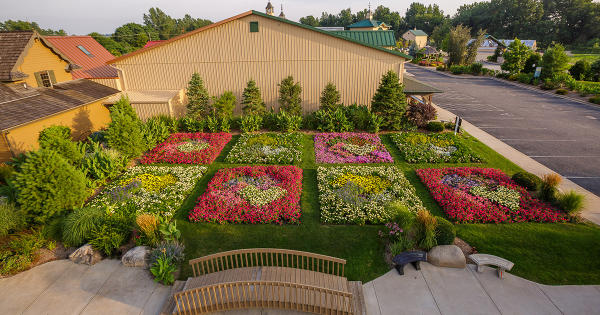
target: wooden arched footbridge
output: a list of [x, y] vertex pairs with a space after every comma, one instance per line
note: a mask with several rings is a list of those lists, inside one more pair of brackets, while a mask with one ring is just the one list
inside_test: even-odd
[[361, 281], [348, 281], [344, 276], [345, 260], [328, 256], [306, 252], [282, 249], [259, 248], [234, 250], [201, 257], [190, 261], [194, 276], [185, 281], [177, 281], [173, 288], [173, 295], [163, 309], [163, 314], [202, 314], [252, 308], [272, 308], [320, 314], [365, 315]]

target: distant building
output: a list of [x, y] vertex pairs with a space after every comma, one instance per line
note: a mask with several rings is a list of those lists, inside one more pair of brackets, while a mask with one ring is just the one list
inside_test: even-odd
[[427, 45], [428, 35], [428, 34], [421, 30], [417, 30], [415, 27], [415, 29], [409, 30], [402, 35], [402, 39], [413, 42], [419, 49], [423, 48]]
[[[498, 47], [506, 48], [515, 40], [498, 39], [491, 35], [486, 34], [482, 43], [477, 51], [477, 61], [483, 61], [487, 60], [487, 57], [493, 55]], [[522, 43], [533, 51], [537, 50], [537, 40], [520, 40]], [[469, 46], [476, 39], [472, 39], [468, 43]]]
[[19, 32], [0, 32], [0, 111], [2, 119], [0, 119], [0, 161], [6, 161], [19, 154], [39, 147], [37, 141], [40, 130], [53, 125], [61, 125], [70, 127], [75, 138], [85, 137], [94, 131], [104, 127], [110, 122], [109, 110], [102, 104], [105, 99], [120, 92], [116, 89], [85, 79], [72, 79], [80, 74], [75, 73], [85, 69], [85, 65], [78, 65], [68, 55], [63, 53], [51, 42], [34, 31], [21, 31]]
[[367, 19], [352, 24], [346, 27], [352, 31], [381, 31], [379, 30], [387, 31], [390, 27], [383, 22], [374, 20], [373, 14], [369, 4], [369, 11], [368, 9]]
[[114, 56], [93, 38], [90, 36], [45, 36], [44, 38], [54, 46], [58, 50], [82, 68], [71, 71], [72, 79], [87, 79], [120, 90], [121, 88], [117, 69], [110, 66], [106, 65], [107, 61], [114, 59]]
[[394, 34], [394, 31], [390, 30], [384, 31], [385, 30], [375, 31], [352, 31], [343, 30], [339, 31], [329, 31], [332, 33], [357, 41], [365, 43], [369, 45], [381, 47], [388, 49], [392, 49], [396, 47], [396, 42]]

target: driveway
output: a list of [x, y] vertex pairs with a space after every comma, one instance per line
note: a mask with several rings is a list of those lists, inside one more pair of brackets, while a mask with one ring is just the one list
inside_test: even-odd
[[406, 70], [417, 79], [445, 91], [433, 97], [434, 103], [456, 114], [518, 150], [590, 191], [600, 196], [600, 106], [583, 104], [546, 94], [540, 91], [530, 90], [488, 78], [458, 77], [450, 77], [412, 65], [407, 63]]

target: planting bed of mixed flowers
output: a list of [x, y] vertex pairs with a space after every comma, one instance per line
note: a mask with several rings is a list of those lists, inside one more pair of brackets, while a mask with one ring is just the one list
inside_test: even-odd
[[379, 138], [376, 134], [362, 133], [321, 133], [315, 135], [314, 141], [315, 145], [316, 163], [392, 163], [393, 159]]
[[317, 175], [319, 192], [319, 198], [321, 206], [321, 221], [325, 223], [343, 224], [347, 223], [356, 224], [379, 224], [389, 221], [394, 215], [385, 205], [390, 202], [397, 201], [403, 204], [411, 211], [415, 211], [423, 206], [420, 200], [416, 195], [415, 189], [404, 176], [401, 170], [394, 166], [341, 166], [339, 167], [318, 167]]
[[280, 134], [274, 133], [266, 133], [262, 134], [245, 134], [241, 135], [239, 140], [231, 150], [226, 159], [227, 162], [236, 164], [245, 163], [285, 164], [293, 164], [301, 162], [302, 150], [302, 142], [303, 136], [299, 133]]
[[210, 182], [204, 194], [199, 197], [196, 207], [188, 214], [191, 222], [244, 223], [256, 224], [263, 223], [299, 223], [301, 214], [300, 201], [302, 186], [302, 169], [294, 166], [244, 166], [242, 167], [222, 169], [217, 172]]
[[225, 146], [231, 139], [231, 134], [227, 133], [177, 133], [171, 135], [168, 139], [144, 155], [141, 160], [142, 164], [164, 163], [177, 164], [209, 164], [213, 162]]
[[194, 187], [197, 181], [206, 171], [208, 167], [200, 166], [134, 166], [116, 180], [106, 186], [100, 194], [90, 201], [89, 206], [101, 208], [107, 207], [110, 212], [119, 211], [119, 209], [133, 209], [138, 214], [148, 213], [158, 215], [167, 219], [171, 218]]
[[391, 137], [401, 153], [404, 159], [409, 163], [457, 163], [482, 162], [481, 158], [471, 150], [468, 146], [464, 144], [460, 136], [456, 136], [452, 133], [431, 134], [427, 134], [416, 132], [400, 132], [402, 133], [392, 134]]
[[534, 198], [522, 187], [516, 184], [505, 174], [501, 170], [486, 168], [441, 168], [439, 169], [420, 169], [416, 170], [418, 176], [431, 192], [433, 197], [444, 210], [451, 220], [462, 223], [478, 223], [545, 222], [561, 222], [566, 220], [565, 216], [555, 208]]

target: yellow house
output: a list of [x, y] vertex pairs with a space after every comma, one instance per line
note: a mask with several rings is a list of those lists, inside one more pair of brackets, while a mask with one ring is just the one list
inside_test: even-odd
[[328, 82], [334, 82], [341, 94], [341, 101], [346, 104], [355, 103], [369, 105], [383, 74], [390, 70], [397, 72], [402, 80], [404, 64], [410, 57], [400, 52], [373, 45], [340, 35], [256, 11], [249, 11], [244, 13], [114, 59], [108, 63], [119, 69], [123, 86], [123, 93], [128, 94], [137, 112], [169, 113], [178, 111], [169, 109], [168, 100], [179, 99], [194, 71], [199, 73], [211, 95], [219, 95], [226, 91], [232, 91], [238, 100], [235, 112], [241, 113], [239, 101], [248, 80], [255, 80], [260, 89], [267, 107], [278, 108], [278, 83], [291, 74], [302, 86], [302, 104], [304, 112], [318, 110], [320, 94]]
[[408, 41], [414, 42], [416, 46], [420, 49], [426, 46], [427, 45], [428, 35], [424, 31], [415, 29], [413, 30], [409, 30], [402, 35], [402, 38]]
[[63, 125], [71, 128], [74, 138], [80, 138], [107, 125], [110, 120], [108, 109], [102, 104], [105, 99], [120, 91], [85, 79], [73, 80], [70, 71], [78, 67], [35, 32], [28, 32], [0, 32], [0, 113], [0, 161], [6, 161], [18, 154], [37, 148], [37, 140], [40, 130], [53, 125]]

